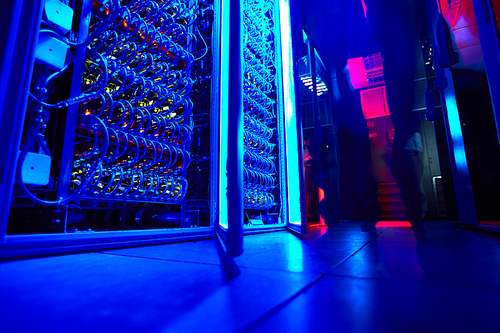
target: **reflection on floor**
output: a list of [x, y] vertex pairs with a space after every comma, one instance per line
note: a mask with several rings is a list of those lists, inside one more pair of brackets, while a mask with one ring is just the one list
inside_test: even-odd
[[245, 254], [233, 260], [221, 256], [215, 239], [209, 240], [4, 262], [0, 263], [0, 331], [5, 332], [304, 332], [500, 332], [498, 313], [500, 306], [500, 235], [459, 229], [448, 223], [429, 222], [422, 224], [426, 230], [425, 237], [415, 237], [414, 229], [406, 226], [396, 227], [386, 224], [362, 232], [360, 223], [341, 223], [335, 228], [316, 228], [303, 237], [286, 232], [279, 232], [245, 236]]

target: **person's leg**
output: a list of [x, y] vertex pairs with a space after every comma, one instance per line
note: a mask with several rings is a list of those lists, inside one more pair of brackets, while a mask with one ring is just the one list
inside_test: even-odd
[[311, 193], [312, 182], [311, 177], [311, 171], [309, 166], [305, 166], [305, 181], [306, 199], [306, 203], [307, 219], [308, 223], [312, 219], [311, 212], [312, 210]]
[[411, 199], [412, 211], [412, 220], [420, 220], [422, 217], [422, 207], [425, 202], [425, 194], [423, 194], [421, 190], [422, 186], [422, 182], [423, 166], [418, 154], [414, 154], [407, 157], [408, 178], [408, 182]]
[[405, 206], [406, 210], [406, 215], [408, 219], [413, 219], [415, 214], [415, 210], [413, 202], [410, 177], [408, 169], [410, 164], [408, 161], [401, 148], [394, 148], [391, 161], [391, 171], [393, 176], [396, 180], [400, 193], [401, 198]]
[[427, 200], [424, 187], [422, 182], [423, 178], [423, 164], [421, 160], [417, 154], [415, 159], [416, 173], [416, 178], [417, 184], [415, 184], [417, 189], [418, 195], [418, 202], [420, 210], [420, 219], [424, 218], [428, 210], [427, 201]]
[[340, 220], [339, 202], [336, 178], [333, 170], [325, 170], [325, 177], [324, 175], [325, 183], [324, 193], [325, 197], [322, 201], [322, 207], [323, 215], [326, 225], [330, 227], [339, 224]]

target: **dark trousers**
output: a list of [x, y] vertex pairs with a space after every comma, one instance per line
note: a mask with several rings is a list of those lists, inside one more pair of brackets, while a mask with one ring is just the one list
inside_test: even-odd
[[312, 170], [311, 166], [305, 166], [305, 178], [306, 198], [307, 220], [309, 222], [315, 222], [319, 221], [318, 207], [319, 199], [318, 187], [313, 183], [312, 178]]
[[419, 154], [411, 154], [397, 153], [393, 155], [391, 162], [391, 170], [400, 190], [402, 200], [405, 204], [407, 212], [407, 216], [410, 221], [415, 221], [419, 220], [427, 209], [426, 197], [422, 187], [423, 169], [423, 165], [418, 155]]

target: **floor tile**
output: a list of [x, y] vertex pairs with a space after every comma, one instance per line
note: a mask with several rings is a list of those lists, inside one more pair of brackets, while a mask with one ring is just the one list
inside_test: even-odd
[[417, 242], [405, 243], [394, 243], [382, 241], [377, 238], [341, 265], [329, 273], [330, 274], [365, 277], [410, 280], [454, 284], [462, 284], [500, 288], [500, 245], [470, 244], [450, 244]]
[[[334, 239], [336, 247], [334, 253], [320, 253], [315, 246], [316, 239], [320, 237], [321, 233], [312, 233], [305, 237], [296, 235], [286, 231], [244, 236], [244, 254], [234, 259], [234, 264], [241, 267], [299, 272], [325, 273], [347, 258], [370, 240], [367, 233], [355, 234], [350, 238], [342, 233], [336, 232]], [[114, 250], [103, 252], [108, 254], [125, 255], [172, 260], [197, 263], [205, 263], [217, 265], [222, 263], [218, 251], [217, 240], [202, 241]], [[326, 232], [326, 228], [320, 232]]]
[[2, 306], [0, 317], [3, 332], [176, 332], [200, 331], [215, 332], [235, 332], [296, 293], [320, 275], [313, 274], [260, 270], [127, 257], [94, 253], [89, 253], [0, 263], [0, 302]]
[[368, 241], [357, 237], [350, 241], [335, 239], [336, 249], [334, 253], [329, 253], [326, 255], [317, 247], [318, 239], [313, 242], [304, 242], [300, 236], [287, 232], [279, 232], [245, 237], [245, 253], [234, 261], [241, 267], [256, 267], [264, 269], [276, 269], [299, 272], [308, 272], [325, 273], [340, 263], [354, 253]]
[[287, 231], [245, 236], [245, 253], [233, 260], [222, 256], [216, 239], [201, 241], [122, 249], [109, 251], [6, 262], [0, 262], [0, 323], [4, 324], [0, 331], [103, 332], [117, 331], [164, 332], [235, 332], [248, 327], [265, 332], [330, 332], [334, 331], [373, 332], [461, 332], [499, 331], [495, 317], [500, 304], [500, 239], [495, 235], [454, 228], [451, 224], [427, 223], [425, 237], [417, 239], [411, 228], [379, 228], [363, 232], [359, 222], [347, 222], [331, 228], [315, 228], [305, 235], [297, 235]]
[[472, 244], [500, 244], [500, 238], [498, 234], [493, 234], [478, 230], [469, 230], [458, 227], [449, 222], [424, 222], [420, 223], [426, 232], [424, 237], [417, 239], [412, 228], [386, 228], [382, 234], [378, 238], [379, 241], [395, 242], [410, 242], [439, 243]]
[[217, 239], [184, 242], [168, 244], [125, 248], [121, 249], [100, 251], [102, 253], [137, 257], [160, 259], [192, 263], [200, 263], [217, 265], [221, 264], [221, 262], [219, 254], [220, 250], [217, 243]]
[[377, 280], [326, 276], [278, 311], [272, 312], [241, 332], [391, 332], [499, 332], [498, 309], [500, 305], [500, 291], [480, 288], [457, 287], [399, 281]]

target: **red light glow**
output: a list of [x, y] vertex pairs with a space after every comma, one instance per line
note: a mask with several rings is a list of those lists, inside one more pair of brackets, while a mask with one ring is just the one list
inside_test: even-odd
[[500, 226], [500, 221], [479, 221], [479, 224], [484, 225]]
[[[324, 190], [320, 188], [319, 189], [319, 202], [321, 202], [324, 198]], [[320, 225], [326, 225], [324, 218], [323, 218], [320, 213]]]
[[412, 227], [411, 223], [408, 221], [380, 221], [376, 223], [375, 227], [378, 228], [392, 228], [390, 227], [397, 228], [395, 227], [401, 228]]
[[450, 2], [447, 0], [436, 0], [439, 2], [442, 15], [446, 21], [453, 35], [454, 49], [460, 53], [462, 62], [462, 66], [470, 66], [482, 61], [482, 52], [480, 46], [480, 42], [472, 2], [469, 0], [457, 0]]
[[383, 74], [383, 61], [380, 52], [361, 57], [353, 58], [348, 59], [347, 66], [349, 73], [351, 83], [354, 89], [358, 90], [365, 88], [383, 85], [385, 81]]
[[364, 1], [365, 0], [361, 0], [364, 13], [365, 19], [367, 18], [367, 10], [366, 5]]
[[387, 101], [386, 90], [386, 86], [385, 86], [375, 88], [362, 90], [360, 94], [362, 110], [365, 119], [369, 119], [387, 116], [391, 115], [390, 113]]
[[363, 57], [359, 57], [355, 58], [348, 59], [347, 65], [349, 72], [350, 80], [353, 87], [356, 90], [368, 87], [369, 86], [366, 75], [366, 71], [364, 66]]

